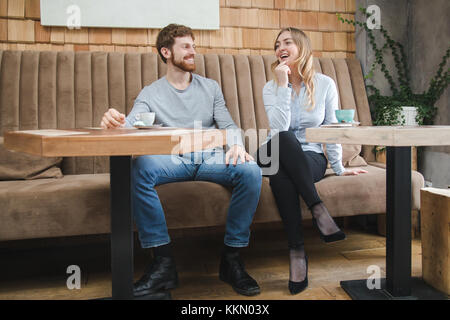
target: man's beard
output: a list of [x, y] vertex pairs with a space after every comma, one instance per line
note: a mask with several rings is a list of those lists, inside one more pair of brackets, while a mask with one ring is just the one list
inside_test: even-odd
[[177, 67], [186, 72], [192, 72], [195, 70], [196, 66], [195, 65], [195, 61], [193, 64], [189, 64], [186, 62], [185, 62], [184, 58], [177, 60], [175, 60], [173, 52], [172, 51], [171, 60], [172, 64]]

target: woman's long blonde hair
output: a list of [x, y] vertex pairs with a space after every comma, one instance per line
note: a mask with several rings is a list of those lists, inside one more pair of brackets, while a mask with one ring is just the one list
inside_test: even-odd
[[[315, 106], [315, 101], [314, 96], [315, 90], [314, 81], [313, 81], [315, 73], [313, 62], [313, 58], [311, 41], [305, 33], [301, 30], [292, 27], [288, 27], [281, 30], [277, 36], [275, 42], [274, 46], [274, 50], [276, 50], [276, 43], [279, 37], [282, 33], [287, 31], [291, 33], [291, 36], [294, 42], [297, 46], [299, 50], [299, 56], [295, 63], [297, 66], [298, 72], [303, 81], [305, 85], [309, 101], [309, 106], [308, 111], [314, 110]], [[274, 73], [275, 69], [279, 64], [278, 58], [271, 66], [271, 68], [274, 80], [278, 86], [278, 80]]]

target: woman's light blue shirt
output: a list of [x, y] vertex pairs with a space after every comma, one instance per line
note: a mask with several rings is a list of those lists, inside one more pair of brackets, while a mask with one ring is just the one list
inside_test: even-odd
[[[306, 89], [303, 83], [298, 96], [290, 85], [286, 88], [278, 87], [274, 80], [270, 81], [264, 86], [263, 93], [263, 98], [271, 129], [275, 129], [279, 131], [293, 131], [300, 143], [304, 151], [313, 151], [319, 153], [325, 153], [321, 143], [310, 143], [306, 142], [305, 133], [305, 128], [318, 127], [323, 124], [337, 123], [335, 112], [338, 108], [338, 92], [334, 80], [326, 75], [317, 72], [314, 77], [315, 91], [315, 108], [309, 111], [310, 106]], [[337, 175], [341, 175], [345, 170], [342, 164], [342, 146], [339, 144], [326, 144], [327, 157], [332, 169]]]

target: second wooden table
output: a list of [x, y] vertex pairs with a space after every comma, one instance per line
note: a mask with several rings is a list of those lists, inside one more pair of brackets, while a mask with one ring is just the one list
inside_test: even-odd
[[441, 294], [427, 285], [420, 279], [411, 279], [411, 146], [425, 146], [450, 145], [450, 126], [398, 126], [386, 127], [368, 126], [366, 127], [350, 127], [310, 128], [306, 129], [306, 138], [307, 142], [326, 143], [375, 145], [387, 146], [386, 209], [387, 222], [386, 251], [386, 279], [382, 281], [382, 288], [378, 290], [370, 290], [367, 284], [367, 280], [361, 280], [341, 281], [341, 285], [348, 294], [354, 299], [435, 299], [446, 298]]

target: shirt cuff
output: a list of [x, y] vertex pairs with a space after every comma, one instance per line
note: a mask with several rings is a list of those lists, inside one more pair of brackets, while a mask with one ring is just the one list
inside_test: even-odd
[[339, 162], [331, 166], [336, 175], [341, 176], [345, 171], [346, 170], [344, 166]]

